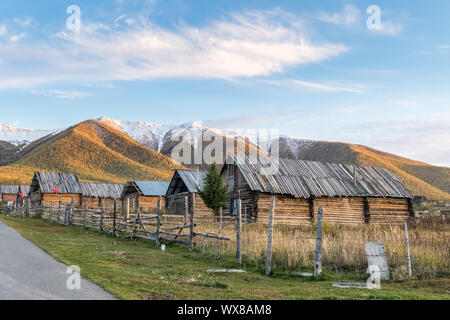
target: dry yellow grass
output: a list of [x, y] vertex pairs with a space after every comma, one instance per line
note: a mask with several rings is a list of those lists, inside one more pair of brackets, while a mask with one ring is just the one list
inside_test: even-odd
[[[385, 245], [389, 264], [393, 278], [397, 280], [405, 278], [407, 274], [407, 264], [405, 238], [403, 226], [388, 226], [366, 225], [357, 226], [333, 225], [325, 223], [323, 239], [323, 270], [328, 271], [353, 272], [365, 272], [367, 265], [367, 260], [365, 254], [365, 242], [370, 241], [383, 240]], [[409, 225], [409, 234], [413, 273], [414, 277], [429, 277], [450, 276], [450, 249], [448, 243], [450, 236], [450, 225], [448, 220], [444, 222], [440, 219], [433, 219], [421, 220]], [[315, 226], [292, 227], [275, 225], [274, 229], [273, 242], [273, 265], [277, 270], [288, 271], [313, 270], [316, 240], [316, 231]], [[242, 243], [244, 263], [264, 267], [267, 244], [267, 226], [257, 223], [245, 225], [243, 229], [243, 239]], [[234, 255], [236, 251], [236, 234], [234, 225], [226, 225], [221, 233], [232, 241], [222, 241], [222, 253], [226, 255]], [[206, 224], [197, 226], [195, 231], [217, 233], [218, 228], [217, 224]], [[215, 252], [216, 240], [208, 240], [208, 247], [211, 254]], [[201, 240], [197, 245], [202, 246], [206, 243]]]

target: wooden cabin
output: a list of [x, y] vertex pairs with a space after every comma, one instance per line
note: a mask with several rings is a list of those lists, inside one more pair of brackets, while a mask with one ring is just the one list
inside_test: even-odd
[[47, 205], [51, 203], [56, 206], [60, 202], [63, 204], [71, 203], [73, 199], [75, 206], [81, 206], [82, 191], [79, 180], [75, 174], [67, 174], [48, 172], [35, 172], [32, 182], [30, 186], [29, 196], [32, 204], [42, 204], [44, 200]]
[[165, 196], [170, 182], [158, 181], [130, 181], [123, 187], [122, 200], [122, 205], [124, 209], [129, 207], [132, 211], [140, 208], [145, 211], [152, 210], [157, 210], [158, 198], [161, 197], [161, 208], [165, 208], [166, 203], [165, 200]]
[[113, 210], [115, 205], [118, 210], [121, 205], [121, 198], [124, 187], [125, 186], [121, 184], [103, 183], [89, 183], [81, 182], [80, 184], [82, 192], [82, 196], [81, 203], [83, 207], [94, 208], [94, 209], [103, 207], [108, 210]]
[[237, 198], [241, 198], [242, 214], [246, 213], [249, 220], [267, 222], [269, 215], [272, 196], [276, 197], [274, 223], [294, 225], [313, 223], [317, 217], [319, 205], [324, 208], [324, 221], [336, 224], [361, 224], [365, 223], [394, 224], [401, 223], [414, 216], [410, 194], [396, 177], [385, 168], [359, 167], [349, 165], [285, 159], [274, 161], [267, 157], [263, 159], [244, 155], [232, 155], [222, 170], [222, 175], [229, 189], [228, 197], [229, 207], [226, 213], [233, 215], [237, 213]]
[[206, 172], [191, 171], [185, 170], [177, 170], [174, 175], [167, 190], [166, 199], [166, 212], [169, 214], [184, 215], [192, 209], [192, 193], [195, 198], [195, 204], [194, 208], [195, 217], [215, 217], [214, 212], [206, 206], [202, 199], [199, 195], [198, 192], [203, 189], [204, 184], [207, 174]]
[[0, 201], [5, 204], [7, 204], [9, 202], [16, 202], [16, 198], [19, 188], [19, 186], [17, 185], [0, 185]]

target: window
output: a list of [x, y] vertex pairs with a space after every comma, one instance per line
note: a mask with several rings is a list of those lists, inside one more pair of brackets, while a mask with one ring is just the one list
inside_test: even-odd
[[238, 211], [238, 200], [236, 199], [232, 199], [231, 202], [231, 214], [232, 216], [236, 216]]

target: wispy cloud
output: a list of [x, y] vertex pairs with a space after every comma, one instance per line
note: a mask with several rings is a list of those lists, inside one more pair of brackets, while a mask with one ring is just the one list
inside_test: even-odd
[[33, 21], [33, 19], [29, 17], [25, 17], [27, 18], [14, 18], [13, 21], [17, 24], [23, 27], [26, 27], [30, 26]]
[[282, 86], [290, 88], [296, 90], [303, 90], [311, 92], [342, 92], [359, 93], [363, 93], [363, 88], [364, 86], [360, 84], [351, 86], [339, 84], [313, 82], [295, 79], [272, 80], [270, 79], [262, 79], [261, 82], [272, 85], [278, 86]]
[[394, 104], [400, 106], [409, 108], [416, 107], [418, 106], [418, 102], [416, 101], [407, 100], [399, 99], [390, 99], [389, 101]]
[[322, 61], [341, 54], [349, 49], [345, 45], [332, 43], [316, 42], [310, 39], [297, 17], [279, 10], [271, 11], [248, 11], [241, 13], [234, 13], [201, 28], [183, 24], [172, 30], [162, 28], [142, 19], [136, 25], [119, 28], [112, 28], [102, 24], [86, 23], [80, 33], [74, 35], [65, 30], [56, 35], [51, 44], [12, 46], [0, 44], [0, 59], [11, 62], [9, 73], [2, 74], [3, 78], [23, 76], [28, 77], [32, 71], [21, 68], [21, 62], [34, 63], [43, 82], [52, 81], [56, 78], [63, 80], [88, 81], [135, 80], [149, 80], [157, 78], [203, 78], [230, 79], [270, 75], [276, 73], [282, 73], [288, 68]]
[[360, 93], [364, 92], [360, 90], [360, 89], [347, 87], [335, 86], [326, 84], [322, 84], [313, 82], [309, 82], [297, 80], [293, 80], [294, 85], [298, 86], [298, 87], [320, 92], [345, 92]]
[[427, 50], [423, 50], [419, 52], [419, 54], [426, 55], [445, 55], [450, 54], [450, 45], [446, 44], [442, 44], [444, 45], [439, 45]]
[[317, 15], [317, 19], [324, 22], [339, 25], [351, 26], [357, 23], [361, 20], [362, 15], [360, 9], [352, 5], [346, 5], [342, 11], [333, 13], [327, 13], [322, 11]]
[[53, 97], [61, 99], [73, 99], [71, 100], [83, 98], [91, 96], [91, 93], [86, 92], [74, 91], [51, 90], [46, 90], [48, 91], [42, 90], [33, 90], [32, 93], [35, 94], [42, 95], [48, 97]]
[[27, 35], [27, 33], [23, 32], [22, 33], [14, 35], [11, 36], [10, 39], [11, 42], [17, 42], [26, 37]]
[[1, 24], [0, 27], [0, 37], [6, 36], [7, 34], [7, 26], [3, 24]]
[[[315, 18], [323, 22], [336, 25], [348, 27], [352, 27], [357, 26], [363, 30], [366, 28], [366, 20], [368, 16], [363, 14], [361, 10], [355, 6], [351, 5], [346, 5], [342, 10], [334, 13], [329, 13], [322, 11], [317, 14]], [[369, 31], [376, 33], [388, 35], [398, 35], [402, 33], [403, 29], [403, 25], [399, 22], [392, 19], [392, 14], [384, 10], [381, 10], [381, 23], [380, 28], [371, 30]]]
[[378, 29], [370, 30], [374, 32], [387, 35], [391, 35], [393, 36], [401, 34], [403, 30], [403, 26], [401, 23], [394, 21], [390, 20], [386, 20], [382, 18], [380, 28]]

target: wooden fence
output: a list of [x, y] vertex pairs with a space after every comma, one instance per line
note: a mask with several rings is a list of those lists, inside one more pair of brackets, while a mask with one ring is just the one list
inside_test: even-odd
[[[100, 208], [76, 207], [73, 202], [64, 204], [60, 202], [56, 206], [52, 203], [32, 204], [29, 201], [22, 206], [1, 206], [0, 211], [5, 213], [25, 218], [33, 216], [39, 216], [44, 219], [67, 226], [80, 226], [86, 229], [93, 229], [98, 230], [100, 234], [105, 233], [118, 238], [122, 237], [132, 239], [143, 239], [153, 241], [158, 245], [162, 242], [176, 243], [186, 245], [193, 249], [196, 238], [202, 238], [215, 239], [219, 241], [228, 241], [231, 239], [210, 233], [206, 234], [195, 231], [197, 223], [193, 209], [188, 215], [164, 215], [161, 206], [161, 199], [159, 199], [156, 213], [143, 212], [140, 208], [124, 217], [118, 206], [115, 203], [112, 210], [105, 210], [104, 206]], [[218, 220], [211, 216], [211, 220]], [[205, 223], [204, 219], [199, 220]]]
[[[265, 233], [261, 233], [260, 237], [253, 239], [251, 243], [245, 240], [247, 230], [242, 228], [244, 223], [241, 199], [238, 199], [236, 218], [223, 217], [221, 209], [219, 217], [215, 218], [211, 222], [198, 219], [193, 210], [183, 215], [168, 215], [161, 210], [160, 201], [156, 212], [150, 212], [138, 210], [124, 214], [116, 205], [111, 209], [100, 208], [78, 207], [71, 203], [53, 205], [53, 203], [39, 205], [28, 202], [22, 206], [0, 206], [0, 212], [25, 218], [35, 216], [60, 224], [68, 226], [79, 226], [84, 228], [97, 230], [101, 234], [107, 234], [113, 237], [131, 239], [141, 239], [153, 241], [158, 245], [162, 243], [176, 243], [188, 246], [191, 251], [200, 240], [204, 243], [202, 253], [203, 255], [209, 240], [213, 240], [217, 246], [215, 257], [219, 259], [221, 252], [221, 242], [226, 240], [228, 247], [236, 247], [236, 263], [243, 264], [242, 254], [258, 243], [267, 244], [266, 257], [266, 275], [271, 274], [272, 262], [273, 244], [296, 242], [296, 241], [315, 242], [314, 263], [314, 275], [319, 276], [322, 270], [322, 261], [335, 258], [335, 252], [323, 252], [323, 219], [324, 211], [323, 207], [318, 207], [318, 217], [315, 237], [301, 233], [289, 234], [282, 238], [273, 238], [276, 200], [273, 196], [270, 207], [269, 220], [267, 227], [267, 238], [264, 238]], [[412, 265], [411, 260], [414, 253], [410, 251], [410, 239], [408, 235], [407, 225], [405, 223], [404, 228], [406, 243], [402, 243], [403, 239], [396, 239], [397, 243], [387, 244], [388, 249], [396, 249], [395, 252], [405, 250], [407, 259], [408, 277], [412, 276]], [[356, 246], [360, 252], [349, 252], [339, 251], [339, 254], [355, 258], [356, 263], [364, 253], [365, 240], [356, 239], [349, 243], [357, 242]], [[229, 238], [223, 236], [223, 231], [232, 229]], [[397, 260], [402, 254], [395, 253], [392, 257]], [[218, 233], [209, 233], [210, 229], [214, 231], [217, 226]], [[210, 222], [219, 223], [210, 228]], [[391, 228], [386, 230], [392, 232]]]

